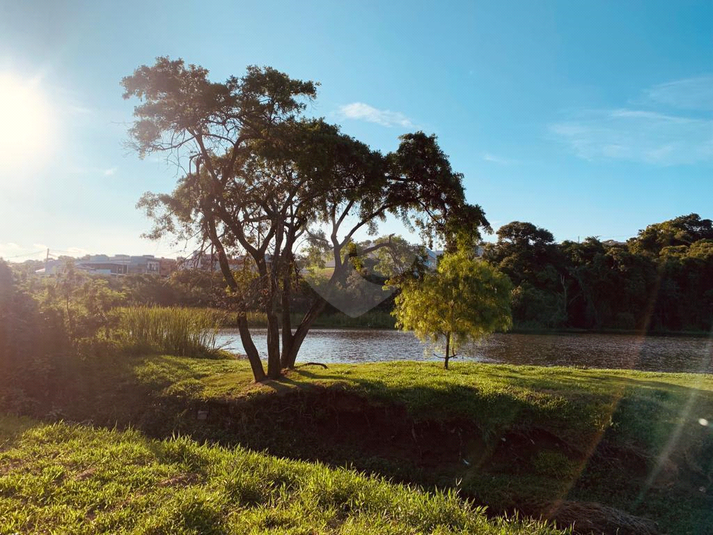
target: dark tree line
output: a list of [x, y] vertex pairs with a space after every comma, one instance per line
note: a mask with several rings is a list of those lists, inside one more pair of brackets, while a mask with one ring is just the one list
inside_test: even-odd
[[522, 328], [631, 329], [653, 331], [706, 331], [712, 329], [713, 313], [713, 226], [710, 219], [702, 219], [696, 213], [650, 225], [625, 243], [588, 238], [581, 242], [567, 241], [556, 243], [551, 233], [532, 224], [515, 221], [497, 230], [497, 243], [485, 245], [484, 257], [506, 273], [514, 284], [512, 308], [515, 325]]

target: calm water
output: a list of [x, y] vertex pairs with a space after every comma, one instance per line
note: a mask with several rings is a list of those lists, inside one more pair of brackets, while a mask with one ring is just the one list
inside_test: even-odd
[[[623, 368], [656, 371], [683, 371], [713, 373], [713, 340], [706, 338], [594, 334], [495, 334], [480, 342], [463, 348], [458, 360], [554, 366], [558, 365], [603, 368]], [[397, 360], [438, 360], [430, 350], [410, 333], [386, 330], [363, 330], [315, 329], [310, 331], [301, 349], [299, 360], [328, 363], [354, 363]], [[227, 349], [237, 353], [244, 353], [237, 330], [221, 330], [218, 342]], [[257, 347], [263, 357], [266, 352], [266, 330], [254, 329], [253, 336]]]

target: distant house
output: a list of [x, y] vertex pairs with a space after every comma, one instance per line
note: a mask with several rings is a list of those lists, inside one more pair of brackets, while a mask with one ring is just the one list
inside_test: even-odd
[[427, 268], [434, 271], [437, 267], [439, 257], [443, 255], [443, 251], [434, 251], [427, 248], [426, 251], [426, 255], [425, 264]]
[[[132, 274], [150, 274], [168, 276], [176, 269], [177, 261], [172, 259], [157, 258], [152, 255], [133, 256], [120, 254], [115, 256], [101, 255], [92, 255], [74, 260], [75, 269], [92, 274], [112, 276], [120, 276]], [[63, 257], [62, 259], [47, 261], [44, 268], [36, 272], [45, 276], [55, 275], [64, 271], [69, 260]]]
[[[45, 267], [35, 271], [35, 274], [47, 276], [57, 275], [63, 273], [66, 269], [68, 264], [68, 260], [64, 258], [60, 259], [52, 259], [45, 262]], [[82, 265], [77, 265], [75, 262], [75, 269], [85, 272], [89, 272], [93, 270], [87, 268]]]
[[193, 270], [216, 271], [220, 269], [219, 267], [218, 256], [214, 254], [212, 255], [200, 252], [196, 252], [187, 258], [179, 257], [177, 261], [177, 269], [182, 270]]
[[122, 257], [110, 257], [106, 255], [94, 255], [75, 260], [75, 268], [96, 274], [105, 275], [124, 275], [128, 273], [128, 260]]
[[160, 260], [151, 255], [145, 255], [141, 256], [130, 256], [128, 263], [128, 274], [153, 274], [158, 275], [160, 270]]
[[602, 244], [608, 247], [622, 247], [626, 246], [626, 243], [624, 242], [612, 239], [610, 239], [602, 242]]

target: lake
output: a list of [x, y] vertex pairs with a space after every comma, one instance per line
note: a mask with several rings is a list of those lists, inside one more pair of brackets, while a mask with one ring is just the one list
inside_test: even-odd
[[[631, 335], [578, 333], [574, 334], [494, 334], [482, 341], [462, 348], [458, 360], [548, 366], [567, 366], [635, 369], [653, 371], [668, 371], [713, 373], [713, 342], [710, 338], [647, 336]], [[391, 330], [345, 329], [312, 329], [305, 340], [297, 361], [304, 362], [341, 363], [359, 363], [398, 360], [440, 360], [411, 333]], [[226, 349], [236, 353], [244, 353], [237, 329], [224, 329], [219, 332], [218, 343]], [[266, 354], [266, 329], [253, 329], [253, 339], [262, 356]]]

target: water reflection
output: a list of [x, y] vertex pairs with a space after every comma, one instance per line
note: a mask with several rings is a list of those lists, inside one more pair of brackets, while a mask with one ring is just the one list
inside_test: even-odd
[[[463, 360], [549, 366], [558, 365], [603, 368], [622, 368], [655, 371], [679, 371], [713, 373], [713, 346], [708, 338], [591, 334], [495, 334], [480, 342], [461, 349], [460, 356]], [[429, 349], [410, 333], [386, 330], [363, 330], [315, 329], [310, 332], [302, 347], [299, 360], [329, 363], [353, 363], [398, 360], [438, 360]], [[219, 343], [229, 350], [238, 353], [243, 352], [237, 330], [225, 329], [219, 334]], [[266, 333], [264, 329], [255, 329], [254, 336], [256, 346], [262, 355], [266, 355]]]

